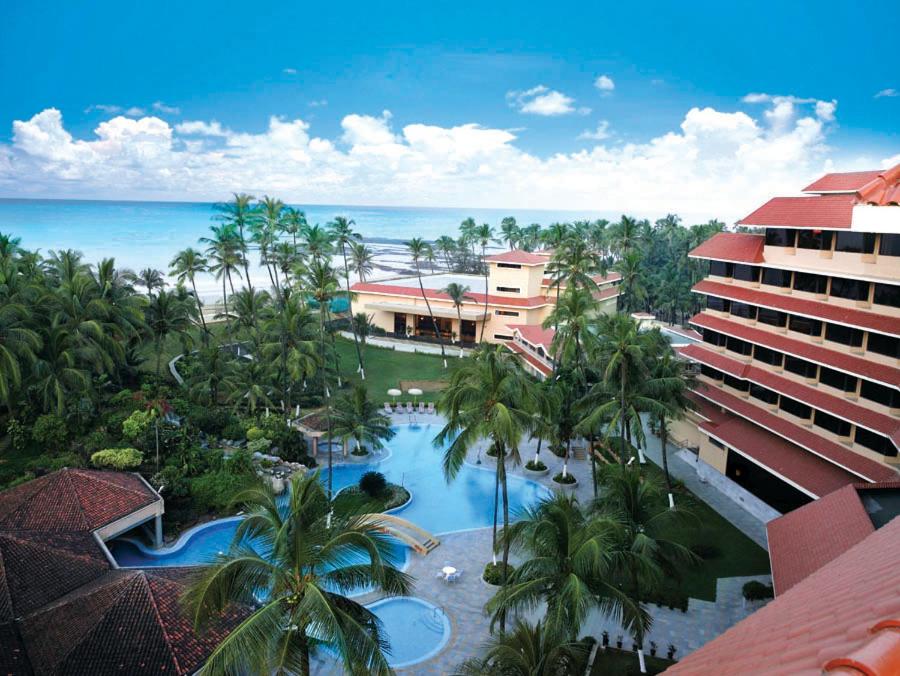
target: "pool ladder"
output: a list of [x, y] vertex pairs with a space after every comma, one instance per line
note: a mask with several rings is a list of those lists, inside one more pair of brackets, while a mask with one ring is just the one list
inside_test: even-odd
[[444, 612], [443, 607], [435, 606], [430, 613], [425, 616], [422, 621], [425, 626], [435, 631], [443, 632], [444, 628], [444, 624], [443, 617], [446, 617], [446, 613]]

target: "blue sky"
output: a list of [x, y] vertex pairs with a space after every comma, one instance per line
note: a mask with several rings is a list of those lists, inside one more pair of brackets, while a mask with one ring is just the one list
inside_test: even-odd
[[[758, 163], [781, 152], [772, 139], [796, 131], [799, 120], [809, 119], [820, 125], [815, 138], [794, 139], [786, 154], [803, 153], [798, 180], [832, 166], [839, 168], [884, 164], [900, 152], [900, 82], [894, 58], [896, 37], [882, 3], [614, 3], [405, 3], [274, 3], [263, 0], [251, 3], [6, 2], [0, 30], [0, 78], [8, 95], [0, 98], [0, 195], [203, 198], [231, 189], [281, 190], [312, 201], [346, 200], [449, 205], [471, 194], [474, 206], [520, 206], [485, 203], [496, 199], [530, 202], [534, 193], [520, 167], [509, 178], [518, 188], [500, 195], [485, 175], [502, 176], [510, 167], [479, 156], [514, 151], [507, 164], [533, 165], [537, 175], [553, 174], [552, 157], [563, 154], [569, 161], [563, 172], [576, 171], [580, 153], [594, 153], [593, 164], [580, 168], [598, 177], [583, 190], [606, 195], [620, 187], [602, 174], [632, 160], [631, 143], [653, 168], [652, 145], [669, 134], [692, 135], [683, 126], [691, 109], [731, 116], [742, 112], [757, 124], [759, 134], [721, 140], [723, 130], [741, 126], [746, 120], [726, 117], [703, 121], [700, 174], [712, 176], [714, 166], [744, 147], [770, 143], [750, 164], [762, 176]], [[307, 143], [318, 138], [334, 147], [312, 143], [303, 186], [251, 165], [247, 155], [263, 156], [277, 141], [271, 119], [302, 122]], [[114, 119], [161, 119], [169, 129], [122, 127], [106, 133], [131, 150], [94, 145], [99, 125]], [[415, 125], [428, 126], [429, 156], [386, 171], [380, 165], [416, 149]], [[472, 140], [434, 140], [432, 132], [466, 126], [506, 133]], [[244, 149], [232, 175], [220, 165], [210, 168], [210, 153], [223, 147]], [[119, 180], [100, 185], [85, 154], [120, 166]], [[178, 124], [216, 121], [223, 133], [181, 134]], [[184, 173], [191, 162], [205, 166], [202, 184], [192, 185]], [[357, 116], [375, 137], [348, 132], [347, 116]], [[463, 160], [452, 171], [428, 172], [431, 164], [448, 164], [447, 153]], [[60, 119], [39, 118], [31, 127], [13, 127], [55, 108]], [[462, 151], [432, 153], [435, 143], [465, 146]], [[414, 188], [424, 178], [433, 180], [432, 190], [416, 197]], [[368, 173], [354, 165], [354, 155], [370, 158]], [[549, 194], [522, 206], [546, 206]], [[780, 178], [794, 178], [786, 166], [774, 173]], [[684, 189], [703, 190], [710, 186], [699, 182]], [[331, 168], [313, 173], [309, 162]], [[657, 170], [673, 171], [671, 158]], [[155, 143], [168, 134], [168, 149]], [[377, 143], [379, 130], [393, 135]]]

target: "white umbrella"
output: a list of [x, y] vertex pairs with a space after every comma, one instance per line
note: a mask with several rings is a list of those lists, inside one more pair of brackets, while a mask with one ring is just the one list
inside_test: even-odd
[[415, 398], [422, 395], [423, 393], [422, 389], [416, 388], [411, 388], [407, 390], [408, 394], [414, 397], [414, 404], [415, 402]]
[[392, 397], [395, 402], [396, 397], [401, 395], [402, 391], [396, 388], [392, 388], [387, 390], [387, 394]]

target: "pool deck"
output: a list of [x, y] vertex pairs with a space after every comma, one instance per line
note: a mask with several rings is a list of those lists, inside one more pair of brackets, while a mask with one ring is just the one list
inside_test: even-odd
[[[441, 545], [428, 556], [412, 555], [408, 571], [417, 580], [411, 594], [439, 607], [450, 617], [452, 633], [448, 643], [438, 655], [426, 661], [397, 671], [404, 675], [441, 675], [451, 673], [465, 659], [478, 656], [489, 636], [489, 619], [483, 607], [495, 590], [481, 580], [481, 572], [491, 556], [491, 527], [476, 530], [443, 535]], [[678, 647], [678, 658], [695, 650], [758, 608], [745, 606], [741, 594], [741, 585], [750, 578], [769, 582], [768, 577], [719, 579], [716, 602], [691, 600], [686, 613], [650, 605], [648, 609], [655, 621], [647, 640], [656, 642], [663, 650], [670, 642]], [[719, 493], [715, 487], [698, 483], [689, 487], [736, 526], [758, 541], [765, 528], [738, 505]], [[568, 466], [579, 482], [575, 492], [581, 501], [588, 501], [592, 496], [589, 461], [572, 459]], [[599, 635], [605, 629], [613, 636], [628, 633], [597, 613], [590, 615], [581, 634]], [[541, 458], [551, 470], [544, 478], [527, 477], [552, 488], [551, 477], [561, 469], [563, 460], [542, 449]], [[449, 584], [435, 576], [441, 567], [448, 564], [464, 571], [460, 580]], [[480, 450], [483, 466], [490, 467], [494, 461], [483, 454], [488, 444], [482, 441], [470, 454], [468, 460], [474, 463]], [[659, 440], [648, 433], [648, 459], [659, 462]], [[443, 421], [438, 415], [416, 414], [414, 423], [439, 425]], [[536, 443], [529, 441], [521, 449], [523, 460], [532, 458]], [[404, 414], [392, 416], [396, 424], [409, 423], [409, 416]], [[671, 447], [670, 467], [677, 459], [678, 447]], [[377, 593], [361, 598], [366, 604], [381, 597]], [[510, 474], [523, 475], [521, 468], [510, 468]], [[314, 673], [322, 675], [330, 672], [322, 670]], [[517, 557], [513, 556], [510, 561], [517, 564]]]

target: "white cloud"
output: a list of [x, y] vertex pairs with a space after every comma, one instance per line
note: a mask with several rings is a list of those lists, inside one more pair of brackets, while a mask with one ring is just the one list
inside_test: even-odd
[[875, 94], [874, 98], [893, 97], [900, 96], [900, 91], [894, 88], [887, 88], [881, 90]]
[[612, 78], [604, 74], [597, 77], [594, 82], [594, 86], [598, 89], [604, 92], [612, 92], [615, 88], [615, 84]]
[[294, 68], [289, 67], [285, 67], [282, 72], [285, 74], [290, 75], [296, 75], [298, 71]]
[[181, 113], [180, 108], [174, 106], [170, 106], [161, 101], [157, 101], [152, 104], [153, 110], [166, 114], [177, 115]]
[[85, 113], [89, 113], [97, 111], [112, 115], [121, 114], [133, 117], [139, 117], [145, 114], [145, 109], [135, 106], [126, 108], [118, 105], [104, 104], [95, 104], [85, 108]]
[[558, 91], [550, 89], [542, 84], [530, 89], [522, 91], [511, 91], [507, 93], [507, 100], [510, 105], [522, 113], [546, 116], [558, 116], [572, 113], [587, 114], [591, 110], [587, 108], [575, 108], [573, 104], [576, 103], [574, 99]]
[[[334, 139], [316, 136], [308, 120], [271, 117], [265, 130], [250, 134], [228, 129], [213, 120], [188, 121], [173, 126], [154, 115], [133, 119], [120, 115], [99, 123], [91, 136], [77, 138], [67, 130], [61, 113], [52, 107], [13, 124], [11, 143], [0, 143], [0, 195], [99, 198], [218, 200], [235, 191], [277, 195], [288, 201], [304, 203], [363, 204], [571, 209], [600, 214], [624, 212], [649, 217], [675, 211], [691, 222], [717, 217], [730, 221], [744, 215], [773, 195], [797, 190], [828, 169], [842, 170], [825, 141], [834, 125], [816, 105], [767, 98], [759, 115], [701, 107], [688, 110], [677, 128], [639, 142], [612, 144], [599, 138], [586, 149], [541, 156], [521, 149], [515, 132], [471, 123], [445, 127], [419, 122], [396, 128], [388, 111], [376, 116], [353, 113], [342, 118], [341, 131]], [[591, 134], [609, 133], [602, 122]]]
[[596, 130], [586, 130], [579, 135], [578, 138], [582, 139], [599, 141], [607, 139], [611, 136], [609, 129], [610, 123], [606, 120], [601, 120], [598, 124]]
[[324, 107], [328, 105], [327, 99], [319, 99], [317, 100], [313, 100], [307, 103], [308, 106], [314, 108], [320, 107]]
[[187, 121], [180, 123], [175, 126], [175, 130], [180, 134], [189, 135], [199, 135], [203, 136], [224, 137], [229, 136], [230, 132], [224, 128], [218, 121], [213, 120], [209, 122], [201, 121]]
[[806, 97], [799, 97], [791, 95], [773, 95], [765, 93], [749, 93], [742, 98], [743, 102], [753, 104], [771, 104], [770, 108], [764, 112], [765, 118], [770, 121], [772, 131], [780, 132], [794, 125], [798, 111], [798, 107], [811, 106], [817, 119], [826, 122], [835, 122], [835, 113], [837, 106], [837, 100], [828, 101]]

